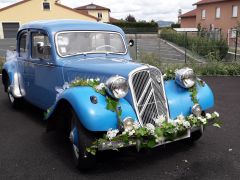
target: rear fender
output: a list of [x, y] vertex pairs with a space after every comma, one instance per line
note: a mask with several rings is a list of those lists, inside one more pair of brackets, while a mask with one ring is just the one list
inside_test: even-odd
[[17, 60], [10, 60], [6, 62], [3, 67], [3, 71], [7, 74], [10, 85], [10, 90], [12, 94], [15, 98], [20, 98], [24, 96], [25, 94], [25, 90], [24, 92], [22, 81], [22, 77], [18, 70], [18, 67]]

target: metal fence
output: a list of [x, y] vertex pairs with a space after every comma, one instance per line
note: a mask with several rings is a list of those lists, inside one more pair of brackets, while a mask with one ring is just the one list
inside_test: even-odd
[[[129, 40], [132, 39], [135, 41], [135, 46], [130, 47], [130, 52], [133, 59], [141, 61], [146, 55], [152, 57], [156, 59], [160, 62], [167, 63], [185, 63], [189, 61], [204, 62], [212, 61], [215, 57], [214, 56], [216, 52], [214, 49], [219, 49], [221, 52], [226, 46], [220, 43], [218, 44], [211, 45], [211, 43], [207, 46], [203, 44], [196, 45], [195, 43], [188, 47], [184, 44], [189, 42], [182, 42], [182, 45], [178, 45], [168, 40], [162, 38], [157, 34], [127, 34], [127, 37]], [[236, 32], [236, 37], [232, 40], [226, 55], [221, 61], [232, 62], [236, 61], [240, 61], [240, 32]], [[200, 49], [205, 49], [210, 51], [207, 55], [202, 55], [197, 51]], [[184, 33], [186, 40], [188, 36], [197, 36], [197, 33]], [[218, 35], [213, 35], [213, 34], [208, 37], [210, 38], [214, 38], [215, 41], [219, 40]]]
[[229, 50], [229, 54], [234, 57], [234, 60], [236, 60], [240, 59], [239, 55], [240, 57], [240, 31], [236, 29], [232, 29], [234, 30], [229, 30], [228, 35], [228, 40]]

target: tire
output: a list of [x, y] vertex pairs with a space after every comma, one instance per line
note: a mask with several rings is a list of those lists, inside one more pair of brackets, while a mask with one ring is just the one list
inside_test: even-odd
[[[73, 110], [71, 111], [70, 130], [71, 128], [69, 138], [71, 143], [72, 149], [73, 158], [76, 166], [79, 170], [84, 171], [90, 170], [94, 167], [96, 166], [96, 155], [94, 156], [86, 151], [86, 148], [91, 146], [93, 141], [95, 140], [95, 139], [92, 133], [86, 130], [81, 124], [74, 111]], [[73, 131], [73, 127], [75, 127], [77, 126], [78, 141], [78, 145], [77, 146], [73, 144], [73, 135], [72, 136]]]
[[190, 143], [194, 143], [195, 142], [201, 138], [203, 134], [203, 128], [201, 128], [197, 130], [193, 132], [192, 131], [190, 138], [188, 139]]
[[7, 93], [9, 101], [11, 105], [14, 109], [20, 109], [22, 106], [22, 98], [15, 98], [12, 93], [10, 89], [10, 82], [8, 79], [7, 88]]

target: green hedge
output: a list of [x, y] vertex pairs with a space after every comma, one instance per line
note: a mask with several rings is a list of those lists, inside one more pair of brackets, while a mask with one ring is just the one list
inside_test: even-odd
[[4, 62], [4, 58], [2, 57], [0, 57], [0, 74], [2, 71], [2, 67]]
[[112, 24], [122, 28], [123, 29], [125, 33], [139, 33], [143, 32], [144, 34], [144, 32], [157, 33], [158, 31], [158, 24], [154, 22], [149, 22], [151, 23], [145, 22], [128, 22], [123, 21], [119, 22], [113, 23]]
[[185, 47], [195, 53], [199, 54], [199, 55], [207, 58], [210, 56], [214, 58], [215, 59], [222, 60], [227, 54], [228, 50], [228, 46], [226, 41], [222, 39], [220, 40], [211, 40], [210, 38], [195, 36], [188, 35], [186, 39], [186, 37], [185, 33], [178, 33], [171, 29], [163, 29], [161, 32], [160, 37], [163, 39], [167, 40], [176, 44], [182, 47]]
[[240, 62], [231, 63], [227, 63], [221, 62], [214, 60], [208, 63], [196, 63], [192, 62], [185, 64], [183, 63], [179, 64], [161, 63], [161, 61], [157, 57], [152, 54], [141, 54], [141, 58], [143, 63], [146, 63], [157, 67], [163, 71], [163, 72], [167, 72], [170, 70], [175, 71], [173, 70], [178, 69], [186, 66], [192, 68], [196, 74], [200, 76], [207, 75], [228, 75], [233, 76], [240, 75]]

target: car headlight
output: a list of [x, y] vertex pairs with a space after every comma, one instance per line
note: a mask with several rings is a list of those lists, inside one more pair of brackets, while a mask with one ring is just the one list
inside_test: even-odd
[[119, 99], [125, 97], [127, 95], [129, 88], [129, 86], [127, 81], [124, 77], [118, 76], [112, 76], [114, 77], [110, 77], [106, 82], [106, 85], [108, 94], [114, 98]]
[[195, 104], [192, 108], [192, 114], [196, 116], [197, 117], [201, 116], [202, 113], [202, 109], [200, 105], [199, 104]]
[[191, 69], [187, 67], [185, 68], [183, 68], [175, 71], [175, 79], [176, 81], [181, 87], [186, 88], [190, 88], [194, 86], [196, 81], [196, 77], [192, 69]]

